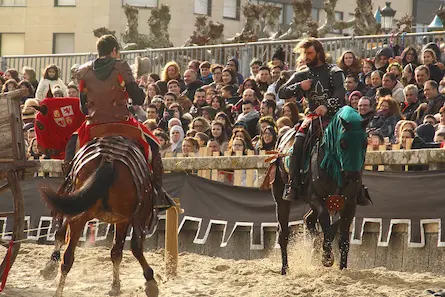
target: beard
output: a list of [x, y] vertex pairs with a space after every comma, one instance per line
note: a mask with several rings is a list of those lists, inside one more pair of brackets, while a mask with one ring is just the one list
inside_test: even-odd
[[313, 60], [310, 61], [306, 60], [306, 65], [311, 68], [312, 67], [318, 66], [316, 65], [319, 63], [319, 59], [317, 54], [317, 58], [316, 56]]

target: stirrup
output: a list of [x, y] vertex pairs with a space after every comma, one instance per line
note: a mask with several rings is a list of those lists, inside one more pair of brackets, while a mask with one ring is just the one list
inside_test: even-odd
[[171, 196], [162, 188], [158, 189], [160, 190], [156, 190], [156, 202], [155, 206], [158, 210], [159, 211], [163, 211], [175, 206], [176, 206], [176, 204]]

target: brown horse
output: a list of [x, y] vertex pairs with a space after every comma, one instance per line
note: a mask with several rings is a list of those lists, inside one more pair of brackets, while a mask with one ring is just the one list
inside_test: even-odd
[[[61, 278], [55, 296], [61, 297], [67, 275], [74, 263], [74, 252], [86, 223], [95, 218], [101, 221], [115, 224], [115, 233], [114, 242], [111, 252], [111, 259], [113, 263], [113, 280], [110, 295], [120, 295], [120, 289], [119, 268], [128, 227], [133, 226], [133, 232], [131, 242], [131, 250], [141, 265], [146, 282], [146, 290], [147, 296], [158, 296], [158, 290], [153, 271], [147, 262], [143, 254], [144, 231], [150, 228], [156, 216], [154, 209], [154, 195], [147, 163], [143, 154], [136, 143], [121, 136], [98, 137], [86, 144], [76, 155], [69, 168], [70, 172], [58, 192], [47, 188], [41, 188], [43, 198], [57, 216], [59, 225], [56, 236], [56, 248], [51, 258], [52, 265], [47, 265], [46, 270], [51, 266], [56, 266], [60, 257], [60, 249], [63, 245], [64, 233], [68, 228], [67, 237], [68, 246], [64, 254], [61, 269]], [[46, 272], [46, 277], [55, 277], [56, 275]], [[68, 218], [62, 225], [62, 217]]]

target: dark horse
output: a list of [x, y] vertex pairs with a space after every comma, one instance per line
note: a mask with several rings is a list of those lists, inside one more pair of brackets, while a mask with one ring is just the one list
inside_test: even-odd
[[[340, 269], [347, 268], [347, 259], [349, 248], [349, 229], [356, 212], [356, 198], [362, 188], [362, 172], [366, 153], [367, 139], [365, 128], [367, 124], [356, 111], [349, 106], [345, 106], [335, 115], [321, 137], [313, 146], [307, 166], [308, 170], [305, 176], [305, 185], [307, 189], [306, 201], [311, 208], [304, 218], [307, 227], [312, 236], [317, 237], [316, 222], [320, 223], [324, 237], [322, 245], [323, 250], [322, 257], [323, 266], [331, 267], [335, 261], [332, 252], [332, 243], [339, 227], [340, 238], [339, 242], [340, 254]], [[276, 168], [272, 185], [272, 193], [276, 202], [276, 209], [279, 226], [279, 242], [281, 250], [282, 262], [281, 274], [286, 274], [288, 268], [287, 249], [289, 234], [289, 228], [288, 224], [291, 202], [282, 199], [284, 187], [283, 179], [288, 176], [284, 165], [286, 161], [284, 157], [279, 156], [276, 161]], [[279, 153], [286, 153], [286, 148], [291, 148], [295, 135], [295, 131], [289, 131], [280, 140], [277, 146]], [[331, 216], [333, 213], [338, 213], [340, 217], [331, 224]]]
[[[71, 164], [68, 175], [58, 192], [48, 188], [41, 188], [43, 198], [47, 204], [59, 218], [66, 217], [65, 223], [61, 224], [56, 234], [56, 246], [49, 265], [44, 270], [56, 267], [60, 256], [60, 250], [64, 242], [64, 236], [66, 229], [68, 246], [64, 254], [61, 269], [61, 278], [55, 296], [61, 297], [67, 275], [73, 265], [75, 249], [87, 221], [96, 218], [104, 222], [115, 224], [115, 234], [113, 246], [111, 252], [111, 259], [113, 263], [113, 280], [110, 295], [120, 295], [120, 288], [119, 269], [128, 228], [132, 225], [133, 231], [131, 242], [131, 249], [133, 254], [141, 264], [146, 281], [146, 290], [147, 296], [158, 296], [158, 290], [153, 271], [147, 262], [143, 253], [144, 231], [151, 227], [156, 217], [154, 209], [154, 195], [148, 165], [144, 155], [135, 142], [120, 136], [107, 136], [95, 138], [78, 151]], [[45, 271], [46, 277], [55, 277], [58, 272]]]

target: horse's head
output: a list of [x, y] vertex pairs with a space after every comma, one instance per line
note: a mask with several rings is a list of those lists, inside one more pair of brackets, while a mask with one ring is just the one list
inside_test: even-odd
[[335, 179], [338, 185], [342, 187], [343, 179], [358, 181], [361, 174], [365, 158], [367, 143], [367, 135], [365, 129], [370, 120], [363, 120], [359, 113], [348, 105], [338, 111], [327, 128], [323, 137], [323, 146], [325, 155], [321, 163], [321, 168], [325, 169], [328, 175]]
[[352, 179], [355, 175], [358, 177], [363, 167], [366, 153], [367, 143], [367, 134], [365, 130], [369, 122], [369, 119], [362, 119], [358, 112], [352, 111], [349, 113], [344, 113], [348, 116], [346, 117], [339, 116], [340, 121], [343, 128], [338, 139], [337, 148], [338, 155], [342, 171], [344, 172], [346, 177], [350, 176]]

